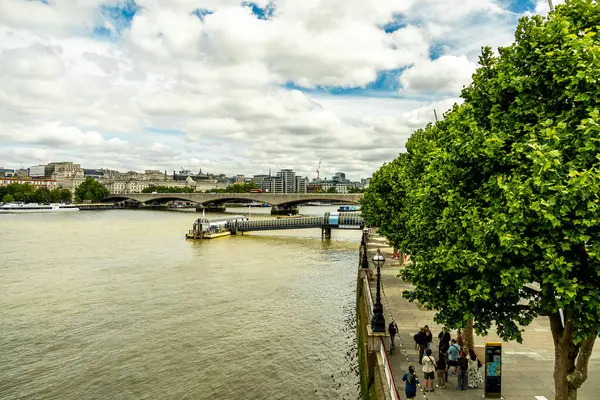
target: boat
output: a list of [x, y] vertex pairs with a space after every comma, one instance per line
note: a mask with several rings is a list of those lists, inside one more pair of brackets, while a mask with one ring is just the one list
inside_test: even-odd
[[339, 212], [356, 212], [360, 211], [360, 206], [345, 205], [341, 205], [337, 210]]
[[7, 203], [0, 206], [0, 213], [38, 213], [61, 212], [79, 211], [80, 209], [75, 205], [69, 205], [61, 203], [46, 204], [30, 203], [25, 204], [23, 203]]

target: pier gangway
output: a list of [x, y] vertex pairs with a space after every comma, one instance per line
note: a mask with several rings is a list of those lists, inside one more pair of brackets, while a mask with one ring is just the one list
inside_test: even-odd
[[321, 216], [282, 217], [274, 219], [263, 219], [251, 220], [242, 216], [236, 216], [232, 218], [224, 218], [220, 221], [209, 221], [205, 219], [198, 219], [195, 223], [193, 228], [185, 237], [196, 239], [211, 238], [206, 235], [217, 228], [220, 232], [227, 231], [227, 234], [234, 234], [255, 231], [302, 229], [317, 228], [322, 229], [322, 238], [331, 239], [331, 229], [339, 229], [362, 230], [365, 226], [364, 221], [357, 212], [329, 212]]

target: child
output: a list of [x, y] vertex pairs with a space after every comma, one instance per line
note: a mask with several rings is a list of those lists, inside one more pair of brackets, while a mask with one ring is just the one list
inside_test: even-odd
[[411, 365], [408, 372], [403, 375], [402, 380], [406, 382], [405, 387], [405, 392], [407, 400], [415, 399], [416, 395], [417, 387], [418, 380], [413, 366]]
[[440, 357], [437, 361], [436, 367], [437, 371], [437, 376], [438, 382], [436, 386], [436, 387], [441, 388], [445, 388], [446, 378], [446, 361], [445, 356], [440, 356]]

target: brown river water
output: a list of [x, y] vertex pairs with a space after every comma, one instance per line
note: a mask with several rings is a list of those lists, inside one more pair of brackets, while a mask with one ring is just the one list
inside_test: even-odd
[[[359, 389], [356, 360], [355, 321], [355, 291], [360, 231], [333, 231], [333, 241], [321, 241], [319, 229], [261, 233], [196, 242], [183, 239], [198, 213], [126, 210], [39, 214], [0, 214], [0, 400], [19, 399], [358, 399]], [[300, 213], [320, 215], [337, 207], [301, 207]], [[250, 218], [266, 218], [270, 209], [252, 209]], [[230, 211], [248, 213], [248, 208]]]

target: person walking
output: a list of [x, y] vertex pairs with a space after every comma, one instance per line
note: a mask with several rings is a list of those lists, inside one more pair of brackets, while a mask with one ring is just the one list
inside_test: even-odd
[[408, 372], [405, 373], [401, 379], [405, 382], [405, 394], [407, 399], [410, 400], [415, 398], [417, 389], [418, 380], [415, 371], [414, 367], [411, 365], [409, 368]]
[[465, 352], [461, 350], [460, 356], [458, 360], [457, 377], [457, 390], [467, 390], [468, 386], [468, 361]]
[[450, 367], [454, 367], [453, 371], [451, 372], [452, 376], [455, 376], [457, 371], [458, 364], [458, 360], [460, 356], [461, 347], [457, 344], [455, 339], [451, 339], [451, 344], [448, 351], [448, 366]]
[[468, 388], [476, 388], [483, 382], [483, 378], [479, 369], [481, 368], [482, 364], [475, 353], [473, 349], [469, 350], [468, 365]]
[[425, 334], [427, 339], [426, 348], [431, 348], [432, 339], [433, 339], [432, 333], [429, 328], [428, 325], [425, 325]]
[[425, 387], [424, 392], [434, 392], [433, 385], [434, 377], [436, 368], [436, 364], [435, 359], [431, 356], [432, 352], [431, 349], [426, 349], [424, 357], [422, 359], [423, 368], [425, 383]]
[[442, 331], [440, 332], [438, 336], [439, 342], [438, 348], [440, 357], [447, 352], [450, 345], [451, 337], [450, 333], [448, 329], [449, 328], [444, 327]]
[[425, 332], [425, 328], [424, 327], [420, 329], [420, 330], [414, 337], [414, 339], [418, 347], [419, 354], [418, 356], [419, 364], [422, 364], [423, 355], [426, 348], [427, 342], [427, 337]]
[[398, 331], [398, 329], [397, 325], [393, 319], [392, 319], [388, 327], [388, 331], [390, 335], [391, 341], [391, 348], [392, 350], [395, 349], [395, 337]]
[[445, 388], [445, 386], [447, 379], [447, 367], [446, 360], [445, 356], [440, 356], [437, 361], [436, 368], [438, 382], [436, 386], [438, 388]]

